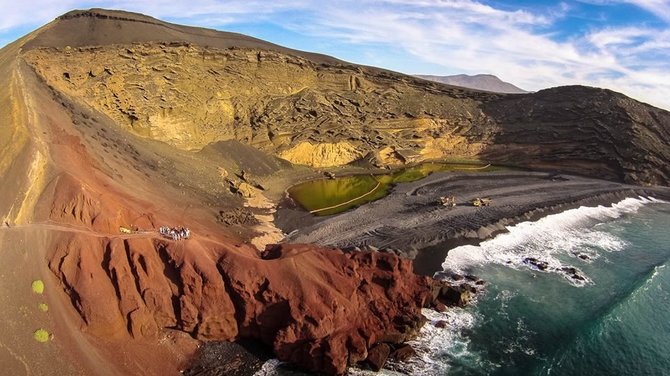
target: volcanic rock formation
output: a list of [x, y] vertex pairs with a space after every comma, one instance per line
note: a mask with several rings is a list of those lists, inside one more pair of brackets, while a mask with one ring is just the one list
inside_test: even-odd
[[[257, 236], [254, 207], [244, 203], [261, 192], [278, 197], [289, 182], [311, 172], [288, 161], [320, 167], [359, 162], [383, 166], [444, 157], [485, 159], [493, 163], [556, 169], [633, 182], [667, 185], [670, 180], [669, 113], [607, 90], [579, 87], [558, 88], [514, 96], [453, 87], [371, 67], [359, 66], [321, 55], [292, 50], [241, 35], [175, 25], [124, 11], [73, 11], [0, 50], [0, 212], [4, 225], [0, 237], [6, 263], [0, 265], [1, 274], [15, 276], [17, 287], [33, 276], [45, 279], [51, 293], [49, 320], [57, 328], [56, 339], [43, 362], [31, 364], [7, 351], [20, 369], [24, 363], [29, 373], [46, 374], [50, 365], [67, 374], [106, 369], [111, 374], [172, 373], [192, 351], [195, 341], [183, 333], [202, 339], [253, 338], [272, 346], [278, 358], [327, 374], [342, 374], [348, 365], [364, 361], [373, 347], [377, 365], [389, 350], [383, 343], [397, 344], [411, 337], [421, 325], [420, 307], [449, 303], [448, 297], [460, 296], [447, 286], [413, 274], [410, 263], [391, 254], [349, 253], [307, 245], [272, 246], [262, 255], [246, 241]], [[25, 321], [5, 320], [0, 328], [16, 338], [39, 321], [21, 308], [35, 303], [11, 298], [2, 312], [30, 318]], [[189, 225], [194, 236], [182, 243], [158, 238], [153, 230], [162, 225]], [[137, 233], [119, 234], [120, 227], [138, 229]]]
[[93, 238], [76, 234], [62, 239], [49, 257], [51, 270], [60, 278], [74, 305], [86, 323], [85, 331], [98, 337], [122, 339], [130, 335], [136, 338], [155, 338], [164, 327], [185, 331], [200, 339], [234, 340], [240, 338], [257, 339], [273, 347], [278, 358], [314, 371], [336, 375], [344, 374], [346, 367], [367, 360], [369, 349], [380, 343], [399, 344], [413, 337], [423, 323], [420, 308], [433, 306], [439, 303], [458, 304], [459, 291], [445, 284], [412, 273], [411, 261], [388, 254], [369, 252], [346, 253], [303, 245], [269, 247], [262, 259], [250, 248], [188, 242], [182, 244], [154, 239]]
[[451, 158], [487, 159], [492, 162], [536, 168], [543, 167], [639, 183], [668, 184], [668, 134], [669, 113], [607, 90], [582, 87], [555, 88], [524, 95], [495, 94], [440, 84], [371, 67], [358, 66], [324, 56], [295, 51], [239, 35], [177, 26], [135, 14], [95, 10], [71, 12], [58, 19], [25, 45], [23, 57], [52, 88], [113, 119], [116, 124], [140, 136], [162, 141], [189, 151], [217, 141], [237, 140], [296, 163], [320, 167], [346, 164], [365, 157], [382, 166], [389, 162], [379, 154], [385, 151], [412, 150], [420, 159]]

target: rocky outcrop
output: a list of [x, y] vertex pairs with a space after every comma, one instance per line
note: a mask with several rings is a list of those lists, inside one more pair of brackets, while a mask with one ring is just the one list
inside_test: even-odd
[[570, 86], [543, 90], [530, 95], [510, 96], [484, 105], [483, 110], [499, 124], [499, 130], [481, 154], [485, 159], [502, 163], [508, 161], [529, 167], [568, 171], [595, 177], [646, 185], [668, 185], [670, 181], [670, 171], [669, 167], [670, 150], [667, 146], [670, 139], [670, 112], [665, 111], [637, 101], [610, 90], [577, 86]]
[[381, 367], [391, 352], [391, 346], [414, 338], [424, 321], [419, 309], [440, 304], [461, 304], [454, 296], [460, 289], [412, 273], [411, 261], [389, 254], [373, 252], [346, 253], [336, 249], [323, 249], [308, 245], [270, 246], [260, 258], [247, 248], [238, 249], [216, 246], [206, 246], [196, 241], [178, 243], [149, 238], [107, 239], [78, 234], [62, 239], [50, 256], [49, 267], [59, 278], [85, 323], [84, 330], [96, 336], [107, 338], [155, 338], [163, 328], [174, 328], [185, 331], [200, 339], [233, 340], [243, 338], [259, 340], [272, 347], [278, 358], [310, 370], [333, 375], [345, 374], [347, 366], [364, 362], [374, 368]]
[[282, 152], [280, 157], [296, 164], [308, 165], [314, 167], [327, 167], [344, 165], [355, 161], [361, 157], [360, 153], [354, 146], [347, 142], [329, 143], [323, 143], [314, 145], [308, 142], [303, 142], [295, 146]]

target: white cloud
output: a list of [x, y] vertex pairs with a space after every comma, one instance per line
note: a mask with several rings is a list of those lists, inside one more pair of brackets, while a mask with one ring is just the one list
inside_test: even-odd
[[[568, 8], [562, 5], [552, 18], [535, 15], [526, 11], [504, 11], [471, 1], [421, 1], [390, 0], [382, 2], [363, 2], [366, 6], [352, 13], [341, 3], [318, 11], [312, 25], [302, 32], [340, 38], [352, 43], [370, 43], [398, 46], [420, 60], [444, 67], [446, 73], [492, 73], [527, 89], [536, 90], [551, 86], [578, 84], [606, 87], [665, 108], [670, 108], [670, 81], [666, 72], [670, 72], [669, 32], [661, 30], [627, 27], [598, 30], [563, 41], [556, 41], [551, 33], [551, 23], [564, 15]], [[406, 72], [411, 73], [436, 73], [432, 72]]]
[[58, 1], [52, 1], [48, 0], [29, 2], [31, 1], [25, 1], [0, 0], [0, 9], [2, 9], [2, 15], [0, 18], [0, 31], [6, 31], [16, 27], [34, 26], [38, 26], [50, 21], [55, 17], [69, 10], [79, 2], [68, 0]]

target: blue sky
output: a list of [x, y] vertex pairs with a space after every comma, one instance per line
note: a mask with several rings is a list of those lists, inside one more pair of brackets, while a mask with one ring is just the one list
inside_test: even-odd
[[97, 7], [135, 11], [173, 22], [239, 32], [289, 47], [328, 54], [352, 62], [383, 67], [401, 72], [440, 75], [490, 73], [530, 91], [560, 85], [579, 84], [609, 88], [663, 108], [670, 109], [670, 0], [606, 0], [538, 1], [408, 0], [350, 0], [328, 1], [300, 0], [269, 1], [257, 0], [159, 0], [153, 1], [119, 0], [81, 1], [73, 0], [43, 0], [22, 2], [0, 0], [0, 47], [71, 9]]

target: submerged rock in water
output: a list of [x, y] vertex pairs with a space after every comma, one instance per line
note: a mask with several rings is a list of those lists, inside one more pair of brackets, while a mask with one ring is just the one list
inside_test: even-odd
[[546, 261], [542, 261], [532, 257], [526, 257], [528, 258], [524, 258], [523, 263], [529, 265], [530, 265], [541, 271], [545, 271], [547, 270], [549, 265]]
[[559, 270], [565, 273], [569, 277], [574, 280], [582, 281], [586, 281], [585, 277], [579, 274], [579, 272], [576, 268], [572, 267], [561, 267]]

